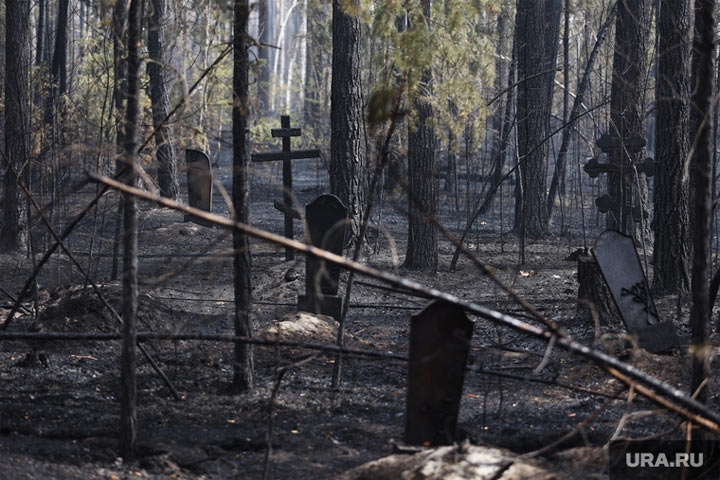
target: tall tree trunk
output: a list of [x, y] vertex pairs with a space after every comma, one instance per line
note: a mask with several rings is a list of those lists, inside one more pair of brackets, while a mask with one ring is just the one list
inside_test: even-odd
[[[509, 37], [508, 26], [510, 19], [510, 7], [506, 2], [502, 7], [497, 23], [498, 39], [496, 66], [496, 73], [494, 81], [494, 88], [499, 95], [503, 87], [507, 86], [507, 92], [498, 102], [491, 119], [493, 137], [490, 156], [493, 162], [491, 173], [490, 188], [485, 196], [482, 208], [484, 214], [492, 205], [492, 200], [494, 196], [494, 187], [502, 178], [510, 130], [512, 123], [512, 106], [514, 98], [513, 78], [514, 72], [514, 62], [515, 56], [514, 45], [508, 50]], [[506, 61], [509, 52], [511, 60]]]
[[655, 176], [654, 203], [655, 232], [654, 239], [654, 271], [653, 288], [658, 293], [686, 292], [689, 287], [688, 269], [689, 261], [689, 210], [690, 206], [688, 177], [685, 173], [685, 164], [689, 151], [689, 144], [690, 48], [689, 44], [690, 22], [690, 0], [661, 0], [657, 20], [658, 51], [656, 101], [656, 137], [655, 154], [658, 164]]
[[[417, 114], [416, 122], [408, 124], [408, 195], [409, 199], [408, 218], [408, 235], [406, 256], [404, 267], [410, 270], [438, 271], [438, 231], [436, 223], [437, 207], [437, 188], [435, 176], [435, 135], [433, 127], [433, 110], [431, 104], [422, 97], [430, 94], [432, 87], [432, 72], [427, 68], [422, 74], [420, 85], [413, 106]], [[422, 0], [424, 20], [412, 22], [411, 28], [430, 28], [431, 0]]]
[[[22, 1], [6, 2], [5, 83], [5, 142], [7, 159], [17, 172], [21, 172], [28, 159], [29, 149], [30, 118], [29, 113], [29, 68], [31, 63], [30, 44], [30, 2]], [[8, 166], [4, 165], [3, 170], [5, 171], [2, 210], [2, 225], [0, 229], [0, 251], [15, 251], [24, 243], [27, 227], [24, 212], [24, 202], [20, 201], [16, 178]]]
[[[123, 114], [125, 110], [125, 103], [127, 92], [127, 63], [126, 59], [127, 45], [127, 0], [116, 0], [113, 10], [112, 18], [113, 30], [113, 52], [114, 70], [113, 93], [113, 106], [115, 113], [116, 145], [120, 150], [125, 143], [125, 137], [123, 123]], [[122, 195], [118, 204], [118, 214], [115, 229], [116, 234], [113, 243], [113, 260], [111, 272], [111, 280], [116, 279], [118, 274], [118, 255], [120, 239], [120, 220], [123, 209], [124, 198]], [[118, 156], [116, 163], [116, 172], [120, 172], [125, 166], [124, 160]]]
[[173, 142], [172, 132], [168, 124], [163, 124], [170, 110], [170, 101], [166, 86], [165, 68], [167, 59], [166, 53], [164, 24], [166, 7], [166, 0], [152, 0], [153, 12], [148, 19], [148, 47], [149, 55], [152, 61], [148, 62], [147, 69], [150, 80], [150, 93], [153, 116], [153, 123], [156, 130], [155, 139], [157, 152], [156, 156], [158, 164], [158, 182], [161, 195], [174, 199], [178, 196], [179, 191], [176, 154]]
[[[611, 115], [608, 134], [614, 138], [626, 138], [636, 136], [644, 137], [642, 102], [644, 98], [645, 81], [647, 69], [647, 55], [651, 26], [650, 21], [652, 0], [620, 0], [616, 22], [615, 45], [611, 91]], [[616, 229], [630, 233], [637, 232], [629, 207], [638, 205], [633, 196], [639, 197], [643, 192], [637, 192], [636, 183], [628, 174], [621, 179], [619, 173], [609, 173], [608, 178], [608, 188], [611, 198], [623, 199], [622, 216], [626, 218], [624, 226], [614, 214], [608, 213], [606, 223], [608, 229]], [[632, 153], [626, 148], [610, 150], [610, 162], [627, 170], [630, 161], [638, 161], [642, 152]]]
[[53, 84], [59, 86], [58, 94], [61, 95], [67, 91], [67, 29], [69, 0], [59, 0], [57, 18], [55, 44], [51, 68], [51, 76]]
[[[234, 15], [233, 107], [232, 111], [233, 127], [233, 206], [237, 220], [244, 223], [249, 223], [249, 159], [246, 135], [248, 108], [248, 63], [247, 27], [249, 12], [248, 2], [244, 0], [234, 0]], [[234, 261], [233, 265], [234, 279], [235, 311], [235, 335], [253, 337], [253, 325], [251, 315], [252, 298], [250, 245], [247, 235], [234, 229], [233, 233]], [[248, 344], [236, 343], [234, 353], [234, 367], [233, 386], [236, 391], [246, 391], [253, 388], [254, 380], [252, 347]]]
[[516, 191], [514, 230], [533, 238], [542, 237], [548, 233], [549, 218], [546, 205], [547, 161], [548, 144], [547, 139], [550, 129], [555, 70], [557, 59], [560, 20], [562, 9], [562, 0], [518, 0], [516, 18], [516, 39], [518, 78], [521, 83], [518, 87], [517, 102], [517, 127], [520, 182]]
[[361, 81], [360, 70], [360, 19], [343, 11], [346, 5], [359, 6], [359, 0], [334, 0], [332, 26], [333, 40], [331, 97], [331, 155], [329, 168], [331, 192], [339, 197], [348, 208], [353, 237], [357, 236], [364, 208], [366, 189], [366, 163], [363, 150]]
[[[123, 264], [122, 287], [123, 300], [122, 311], [123, 324], [121, 352], [121, 400], [119, 454], [126, 460], [133, 460], [135, 453], [136, 427], [136, 360], [135, 349], [137, 340], [136, 335], [137, 300], [138, 294], [137, 267], [138, 231], [136, 198], [123, 192], [124, 201], [123, 222]], [[127, 115], [125, 133], [125, 162], [129, 167], [124, 177], [125, 183], [131, 187], [136, 186], [137, 180], [136, 166], [138, 145], [137, 134], [139, 111], [139, 103], [142, 0], [131, 0], [128, 15], [128, 80]]]
[[43, 61], [44, 47], [45, 43], [44, 40], [45, 32], [46, 4], [47, 0], [39, 0], [38, 5], [38, 17], [37, 24], [35, 65], [40, 66]]
[[[690, 131], [696, 134], [692, 137], [691, 165], [694, 170], [694, 210], [692, 288], [691, 331], [694, 356], [693, 360], [691, 390], [693, 394], [709, 376], [709, 362], [712, 350], [708, 342], [708, 335], [711, 307], [709, 303], [709, 290], [708, 279], [711, 248], [712, 216], [711, 196], [712, 168], [711, 140], [712, 124], [712, 100], [714, 89], [714, 67], [713, 63], [715, 27], [714, 20], [715, 0], [695, 0], [695, 23], [692, 62], [692, 77], [694, 81], [690, 106]], [[698, 401], [705, 403], [709, 397], [709, 385], [705, 385], [697, 397]]]

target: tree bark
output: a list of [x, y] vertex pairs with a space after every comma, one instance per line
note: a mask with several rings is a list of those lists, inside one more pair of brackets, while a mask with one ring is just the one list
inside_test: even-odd
[[[616, 22], [615, 45], [611, 91], [611, 114], [608, 134], [614, 138], [626, 138], [636, 136], [644, 137], [642, 103], [644, 96], [645, 80], [647, 72], [647, 54], [650, 36], [651, 0], [619, 0]], [[609, 173], [608, 178], [608, 187], [610, 198], [619, 199], [625, 204], [622, 209], [624, 220], [608, 212], [606, 223], [608, 229], [615, 229], [634, 234], [636, 233], [635, 224], [629, 209], [639, 203], [632, 197], [639, 197], [643, 192], [637, 192], [636, 184], [632, 177], [627, 175], [621, 178], [618, 173]], [[626, 148], [612, 150], [609, 157], [611, 163], [620, 166], [626, 171], [630, 163], [640, 159], [641, 152], [633, 153]]]
[[[353, 238], [357, 236], [364, 208], [366, 191], [366, 163], [363, 150], [361, 81], [360, 70], [360, 19], [343, 11], [347, 2], [340, 0], [334, 0], [332, 25], [333, 41], [331, 95], [331, 154], [329, 167], [331, 192], [339, 197], [348, 208], [350, 224]], [[351, 0], [349, 4], [359, 6], [358, 0]]]
[[67, 91], [67, 29], [69, 0], [59, 0], [58, 8], [54, 51], [51, 68], [51, 78], [54, 86], [59, 86], [58, 94], [61, 95]]
[[[5, 83], [5, 126], [5, 142], [7, 159], [13, 166], [17, 172], [21, 172], [29, 157], [30, 112], [29, 107], [29, 68], [31, 63], [30, 44], [30, 2], [22, 1], [6, 2]], [[5, 171], [3, 195], [2, 224], [0, 231], [0, 251], [17, 251], [24, 242], [27, 229], [24, 202], [20, 201], [17, 180], [6, 164]]]
[[[419, 91], [412, 104], [416, 112], [416, 122], [409, 122], [408, 129], [408, 195], [409, 199], [408, 216], [408, 234], [406, 256], [403, 266], [410, 270], [421, 270], [433, 273], [438, 269], [438, 229], [436, 224], [437, 206], [437, 188], [435, 176], [435, 133], [432, 125], [433, 110], [431, 105], [422, 95], [429, 95], [432, 88], [432, 73], [430, 69], [425, 69], [422, 74]], [[422, 0], [423, 12], [425, 18], [423, 22], [414, 21], [410, 28], [429, 28], [431, 8], [431, 0]]]
[[36, 45], [35, 65], [40, 66], [43, 61], [44, 49], [45, 41], [44, 43], [45, 30], [46, 8], [46, 4], [47, 0], [39, 0], [38, 5], [38, 18], [37, 22]]
[[[711, 189], [712, 175], [711, 133], [712, 129], [712, 100], [714, 89], [714, 41], [715, 31], [714, 20], [715, 0], [695, 0], [695, 20], [692, 62], [692, 77], [694, 81], [690, 105], [691, 113], [691, 131], [696, 133], [692, 139], [691, 158], [691, 166], [694, 171], [694, 210], [692, 288], [691, 331], [694, 356], [692, 369], [691, 392], [695, 392], [708, 377], [711, 348], [707, 343], [711, 308], [709, 301], [709, 290], [708, 279], [711, 249], [712, 217]], [[705, 404], [709, 396], [709, 385], [705, 385], [698, 395], [697, 400]]]
[[152, 61], [148, 62], [147, 69], [150, 80], [150, 94], [152, 106], [153, 122], [155, 129], [156, 157], [158, 165], [158, 184], [161, 195], [173, 199], [178, 197], [179, 189], [176, 156], [172, 132], [169, 126], [164, 123], [170, 109], [170, 101], [166, 86], [165, 65], [167, 64], [164, 26], [166, 6], [166, 0], [152, 0], [153, 12], [148, 18], [148, 47], [149, 55]]
[[[123, 123], [123, 114], [125, 110], [125, 104], [127, 93], [127, 63], [126, 59], [127, 37], [127, 0], [116, 0], [113, 10], [112, 18], [113, 30], [113, 52], [114, 70], [113, 93], [113, 107], [115, 111], [116, 145], [119, 151], [125, 143], [125, 137]], [[115, 226], [115, 236], [113, 242], [113, 260], [111, 272], [111, 280], [117, 279], [118, 271], [118, 254], [120, 246], [120, 221], [123, 210], [124, 197], [121, 195], [118, 205], [118, 214]], [[115, 167], [118, 174], [125, 166], [124, 159], [118, 155]]]
[[[249, 12], [248, 2], [244, 0], [234, 0], [234, 16], [233, 107], [232, 111], [233, 127], [233, 206], [236, 218], [240, 222], [249, 223], [249, 180], [248, 176], [249, 160], [246, 132], [248, 112], [248, 63], [247, 27]], [[253, 337], [253, 324], [251, 316], [252, 296], [250, 246], [248, 236], [236, 229], [233, 232], [234, 261], [233, 266], [234, 279], [235, 313], [234, 323], [236, 335]], [[243, 391], [252, 390], [254, 383], [253, 352], [250, 344], [236, 343], [234, 353], [234, 366], [233, 387], [235, 391]]]
[[550, 131], [550, 123], [562, 4], [562, 0], [518, 0], [516, 18], [516, 38], [518, 78], [521, 83], [518, 87], [517, 102], [517, 127], [520, 183], [516, 191], [514, 231], [537, 239], [548, 234], [549, 217], [546, 205], [547, 161], [548, 144], [546, 139]]
[[685, 171], [685, 164], [689, 151], [689, 130], [690, 62], [690, 0], [661, 0], [657, 18], [658, 54], [656, 100], [656, 141], [655, 152], [657, 167], [655, 176], [654, 203], [655, 232], [654, 237], [654, 270], [653, 287], [656, 293], [664, 294], [689, 291], [688, 269], [690, 253], [689, 248], [689, 211], [690, 205], [688, 176]]
[[[123, 322], [121, 352], [121, 400], [119, 454], [126, 460], [132, 460], [135, 455], [136, 425], [136, 343], [136, 327], [138, 287], [137, 274], [138, 263], [137, 258], [138, 241], [137, 202], [133, 195], [123, 194], [124, 199], [123, 220], [123, 264], [122, 287], [123, 298], [122, 313]], [[142, 0], [131, 0], [128, 15], [128, 76], [127, 117], [125, 129], [125, 161], [129, 167], [124, 177], [125, 183], [133, 188], [137, 182], [137, 173], [135, 169], [137, 158], [137, 128], [139, 113], [139, 101]]]

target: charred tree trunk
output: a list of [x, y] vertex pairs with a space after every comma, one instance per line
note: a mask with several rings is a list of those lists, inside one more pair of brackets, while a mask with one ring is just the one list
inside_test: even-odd
[[[4, 90], [5, 94], [5, 142], [7, 159], [17, 172], [21, 172], [29, 157], [29, 135], [30, 131], [29, 100], [29, 69], [31, 62], [30, 47], [30, 2], [22, 1], [6, 2], [5, 58], [6, 62]], [[24, 242], [27, 228], [24, 210], [24, 202], [20, 201], [17, 180], [9, 167], [4, 165], [5, 170], [2, 210], [2, 225], [0, 229], [0, 251], [17, 251]]]
[[51, 77], [53, 85], [59, 87], [58, 94], [61, 95], [67, 91], [67, 30], [68, 16], [69, 0], [59, 0], [54, 51], [51, 68]]
[[[408, 234], [406, 256], [403, 266], [410, 270], [438, 271], [438, 229], [436, 224], [437, 206], [437, 188], [435, 176], [435, 136], [432, 124], [433, 110], [429, 102], [423, 97], [430, 94], [432, 87], [432, 72], [427, 68], [422, 74], [418, 93], [412, 103], [417, 115], [416, 122], [408, 124], [408, 195], [409, 199], [408, 218]], [[409, 28], [429, 28], [431, 8], [431, 0], [423, 0], [422, 4], [425, 20], [413, 21]]]
[[36, 38], [36, 48], [35, 65], [38, 66], [42, 65], [45, 45], [44, 37], [45, 35], [46, 6], [46, 0], [39, 0], [38, 5], [38, 14]]
[[[244, 0], [234, 0], [234, 16], [233, 107], [232, 112], [233, 126], [233, 206], [236, 218], [240, 222], [249, 223], [249, 159], [246, 133], [248, 110], [248, 62], [247, 27], [249, 12], [248, 2]], [[236, 229], [233, 234], [234, 261], [233, 265], [234, 281], [235, 309], [234, 325], [236, 336], [253, 337], [253, 325], [251, 315], [252, 298], [251, 271], [251, 260], [248, 236]], [[253, 352], [250, 344], [236, 343], [234, 353], [234, 364], [233, 387], [235, 391], [243, 391], [252, 390], [254, 383]]]
[[[690, 106], [691, 112], [691, 131], [695, 133], [692, 143], [691, 156], [691, 166], [694, 171], [694, 210], [692, 287], [691, 332], [694, 356], [692, 371], [691, 392], [695, 393], [708, 377], [712, 347], [707, 343], [710, 318], [709, 290], [708, 279], [711, 248], [712, 218], [711, 193], [712, 171], [711, 137], [712, 127], [712, 100], [714, 89], [714, 67], [713, 63], [715, 26], [714, 22], [715, 0], [695, 0], [695, 23], [692, 62], [692, 75], [694, 82]], [[696, 397], [699, 402], [707, 403], [709, 386], [705, 385]]]
[[689, 65], [690, 0], [661, 0], [657, 17], [657, 34], [659, 38], [656, 99], [657, 116], [656, 121], [656, 152], [657, 170], [655, 175], [654, 204], [655, 231], [654, 240], [654, 269], [653, 288], [658, 293], [686, 292], [689, 288], [688, 268], [689, 262], [689, 210], [690, 206], [688, 176], [685, 171], [685, 164], [689, 151], [689, 106], [690, 86]]
[[518, 0], [516, 18], [516, 39], [518, 78], [521, 83], [518, 87], [517, 102], [517, 119], [518, 151], [520, 159], [519, 174], [521, 185], [516, 189], [517, 195], [515, 209], [514, 231], [535, 238], [545, 236], [548, 232], [549, 220], [546, 202], [547, 154], [548, 150], [547, 137], [550, 131], [550, 123], [562, 4], [562, 0]]
[[[635, 136], [643, 136], [643, 102], [647, 64], [647, 54], [650, 35], [651, 0], [620, 0], [617, 12], [611, 93], [611, 107], [609, 135], [614, 138], [627, 138]], [[611, 198], [621, 199], [623, 205], [621, 219], [608, 212], [606, 224], [608, 229], [615, 229], [629, 233], [636, 233], [635, 224], [629, 210], [638, 203], [633, 197], [639, 197], [643, 192], [638, 192], [632, 177], [626, 174], [622, 179], [618, 173], [609, 173], [608, 178], [608, 188]], [[641, 152], [631, 153], [628, 148], [611, 149], [610, 162], [627, 170], [629, 163], [639, 160]]]
[[[366, 190], [366, 164], [363, 151], [361, 80], [360, 71], [360, 19], [344, 11], [348, 2], [334, 0], [332, 25], [333, 39], [331, 96], [331, 137], [330, 182], [331, 192], [339, 197], [348, 208], [353, 238], [356, 238], [364, 209]], [[349, 4], [358, 5], [357, 0], [352, 0]]]
[[[113, 94], [113, 106], [115, 113], [116, 139], [116, 145], [119, 151], [125, 143], [125, 137], [123, 123], [123, 114], [125, 110], [125, 104], [127, 93], [127, 63], [126, 58], [127, 36], [127, 4], [126, 0], [116, 0], [112, 14], [113, 32], [113, 51], [114, 71]], [[124, 197], [121, 195], [118, 207], [118, 214], [115, 229], [116, 234], [113, 243], [113, 260], [110, 279], [115, 280], [118, 274], [118, 254], [120, 245], [120, 220], [123, 210]], [[116, 173], [122, 171], [125, 166], [125, 160], [119, 156], [116, 162]]]
[[173, 141], [172, 131], [166, 123], [166, 118], [170, 110], [170, 102], [165, 82], [166, 49], [164, 28], [166, 0], [152, 0], [153, 12], [148, 18], [148, 47], [149, 55], [152, 61], [148, 62], [147, 69], [150, 80], [150, 96], [152, 105], [153, 123], [156, 130], [155, 137], [158, 171], [157, 178], [160, 192], [163, 196], [174, 199], [178, 197], [179, 189], [176, 156]]
[[[124, 200], [123, 223], [123, 261], [122, 292], [123, 296], [122, 315], [123, 321], [121, 353], [121, 398], [119, 453], [126, 460], [134, 459], [135, 452], [136, 428], [136, 349], [137, 286], [137, 267], [138, 232], [136, 199], [132, 195], [123, 193]], [[125, 154], [126, 162], [129, 167], [124, 177], [125, 184], [133, 188], [137, 182], [137, 174], [135, 167], [137, 160], [137, 129], [139, 113], [139, 103], [142, 0], [131, 0], [128, 16], [128, 79], [127, 116], [125, 132]]]

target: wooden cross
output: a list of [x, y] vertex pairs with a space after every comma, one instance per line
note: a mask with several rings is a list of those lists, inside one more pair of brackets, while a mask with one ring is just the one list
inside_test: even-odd
[[[311, 150], [305, 150], [291, 151], [291, 137], [299, 137], [301, 134], [301, 128], [290, 128], [290, 117], [287, 115], [281, 115], [281, 128], [271, 130], [272, 137], [277, 138], [282, 138], [282, 152], [253, 153], [251, 157], [252, 162], [283, 161], [283, 202], [275, 201], [273, 206], [284, 214], [284, 234], [286, 238], [294, 239], [293, 224], [293, 218], [299, 219], [301, 214], [293, 207], [292, 196], [292, 174], [291, 161], [297, 159], [320, 158], [320, 150], [315, 149]], [[294, 251], [286, 247], [285, 252], [285, 260], [294, 260]]]

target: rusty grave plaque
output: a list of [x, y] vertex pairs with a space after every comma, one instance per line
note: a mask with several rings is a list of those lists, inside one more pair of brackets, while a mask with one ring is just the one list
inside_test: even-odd
[[[341, 256], [344, 245], [348, 210], [338, 197], [330, 194], [319, 195], [313, 202], [306, 206], [307, 231], [309, 236], [306, 241], [310, 244]], [[337, 295], [340, 273], [340, 267], [308, 255], [306, 259], [305, 294], [298, 297], [298, 310], [333, 316], [338, 322], [342, 313], [342, 298]]]
[[[213, 178], [210, 161], [206, 154], [198, 150], [186, 149], [186, 164], [188, 191], [188, 201], [190, 206], [196, 208], [209, 212], [212, 212], [212, 202]], [[192, 222], [200, 225], [212, 227], [212, 223], [200, 218], [194, 217], [186, 214], [184, 220]]]
[[443, 445], [452, 444], [456, 439], [456, 427], [463, 387], [465, 372], [473, 330], [473, 324], [460, 307], [441, 301], [434, 301], [418, 314], [412, 317], [411, 322], [406, 410], [405, 441], [407, 445]]
[[651, 353], [663, 351], [679, 344], [672, 322], [662, 322], [659, 317], [636, 250], [631, 237], [614, 230], [607, 230], [600, 235], [592, 251], [626, 327], [629, 333], [637, 335], [640, 346]]

